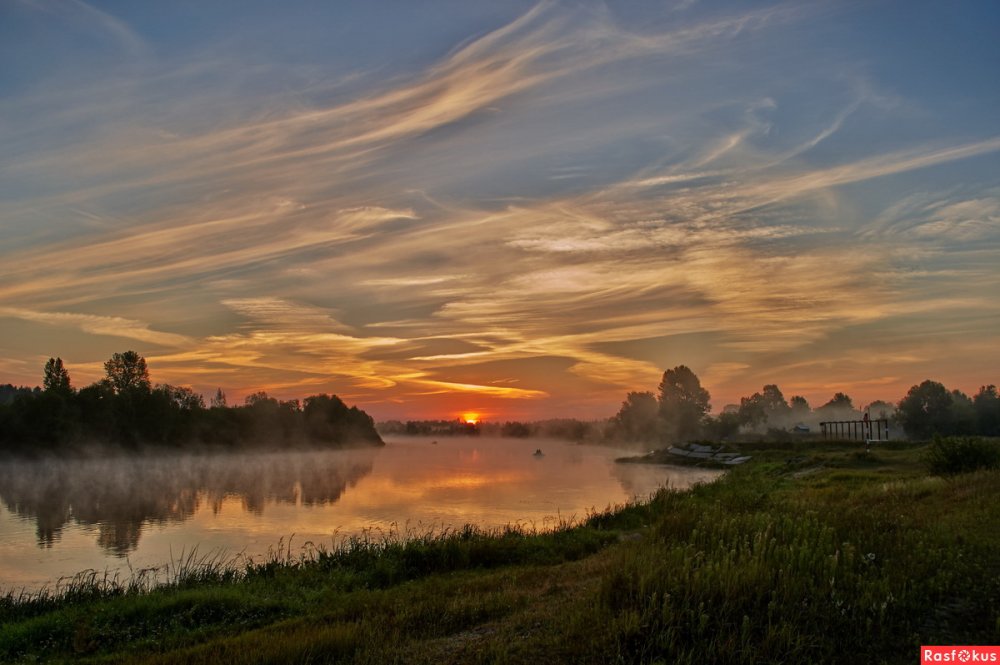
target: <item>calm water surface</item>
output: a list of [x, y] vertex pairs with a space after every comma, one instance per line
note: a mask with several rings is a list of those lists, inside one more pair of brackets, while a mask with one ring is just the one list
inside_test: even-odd
[[[583, 519], [591, 511], [648, 495], [662, 485], [683, 488], [718, 476], [717, 471], [613, 463], [627, 451], [553, 441], [476, 438], [425, 439], [403, 438], [389, 440], [384, 448], [346, 451], [173, 456], [78, 461], [0, 463], [0, 588], [38, 588], [85, 569], [116, 571], [160, 566], [195, 548], [200, 553], [220, 552], [258, 557], [290, 537], [293, 551], [308, 542], [329, 547], [342, 538], [372, 529], [418, 534], [469, 523], [489, 528], [515, 523], [546, 530], [565, 520]], [[540, 447], [544, 456], [532, 455]]]

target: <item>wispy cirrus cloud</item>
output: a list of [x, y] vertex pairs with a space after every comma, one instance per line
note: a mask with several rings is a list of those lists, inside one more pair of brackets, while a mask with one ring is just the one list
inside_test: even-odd
[[[706, 382], [724, 399], [774, 370], [776, 382], [824, 366], [815, 356], [835, 358], [857, 384], [877, 389], [883, 377], [900, 377], [927, 348], [916, 341], [921, 333], [947, 344], [977, 332], [991, 340], [989, 290], [997, 285], [996, 180], [926, 189], [918, 181], [926, 173], [966, 172], [964, 164], [997, 159], [1000, 127], [921, 133], [923, 120], [896, 134], [870, 128], [905, 126], [909, 101], [854, 61], [830, 63], [825, 51], [802, 46], [797, 31], [861, 10], [808, 4], [713, 9], [696, 2], [637, 21], [618, 7], [543, 4], [456, 43], [437, 47], [397, 70], [382, 60], [357, 69], [263, 62], [237, 70], [242, 54], [217, 43], [172, 59], [145, 47], [143, 32], [87, 4], [67, 6], [142, 56], [87, 80], [53, 79], [0, 102], [0, 145], [10, 157], [0, 159], [0, 214], [7, 233], [0, 249], [0, 319], [120, 337], [143, 346], [163, 379], [213, 389], [339, 392], [370, 404], [448, 404], [446, 396], [517, 404], [524, 414], [618, 403], [622, 389], [653, 388], [665, 362], [686, 362], [682, 348], [652, 353], [656, 340], [684, 340]], [[874, 380], [851, 358], [858, 348], [886, 359]], [[949, 308], [955, 324], [936, 322], [927, 303]], [[805, 391], [834, 383], [796, 379]], [[898, 345], [894, 353], [875, 340], [881, 335]]]
[[194, 343], [193, 339], [183, 335], [151, 329], [150, 324], [136, 320], [113, 316], [105, 316], [67, 312], [46, 312], [14, 307], [0, 307], [0, 318], [4, 317], [55, 326], [72, 328], [93, 335], [117, 337], [156, 346], [183, 347]]

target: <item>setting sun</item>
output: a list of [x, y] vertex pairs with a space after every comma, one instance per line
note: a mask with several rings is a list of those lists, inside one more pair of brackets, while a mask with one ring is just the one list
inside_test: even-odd
[[477, 413], [473, 413], [465, 413], [462, 415], [462, 419], [465, 423], [474, 425], [479, 423], [480, 419], [480, 415]]

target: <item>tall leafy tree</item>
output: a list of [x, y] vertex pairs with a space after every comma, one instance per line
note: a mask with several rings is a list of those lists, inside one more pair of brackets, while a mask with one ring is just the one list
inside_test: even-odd
[[710, 438], [721, 441], [737, 434], [743, 424], [741, 417], [738, 410], [729, 410], [721, 412], [715, 419], [710, 416], [706, 418], [706, 433]]
[[199, 410], [205, 408], [204, 399], [202, 395], [193, 391], [191, 388], [185, 387], [174, 386], [167, 384], [157, 385], [157, 391], [163, 394], [165, 397], [175, 408], [187, 411]]
[[105, 364], [106, 378], [115, 394], [124, 394], [134, 392], [150, 393], [151, 385], [146, 360], [135, 351], [130, 350], [123, 353], [115, 353]]
[[765, 410], [767, 414], [768, 421], [772, 423], [780, 419], [789, 416], [790, 408], [779, 387], [775, 384], [767, 384], [762, 389], [762, 394]]
[[659, 410], [669, 437], [675, 440], [690, 440], [700, 436], [709, 407], [710, 393], [702, 387], [698, 378], [688, 367], [681, 365], [665, 372], [658, 388]]
[[320, 394], [306, 398], [301, 413], [304, 418], [307, 436], [314, 441], [341, 444], [356, 442], [383, 445], [382, 440], [375, 429], [373, 418], [356, 407], [348, 407], [335, 395]]
[[977, 419], [973, 401], [966, 394], [956, 389], [951, 391], [952, 403], [949, 409], [948, 428], [948, 434], [967, 435], [972, 434], [976, 432]]
[[65, 395], [72, 392], [70, 380], [70, 376], [63, 363], [60, 357], [55, 358], [49, 358], [44, 367], [43, 380], [43, 387], [46, 392], [61, 394]]
[[748, 397], [742, 397], [737, 414], [739, 423], [755, 428], [767, 421], [767, 414], [763, 396], [760, 392], [756, 392]]
[[773, 426], [779, 426], [783, 420], [789, 416], [791, 409], [785, 399], [779, 387], [774, 384], [768, 384], [763, 387], [761, 392], [756, 392], [749, 397], [741, 398], [738, 414], [738, 419], [742, 424], [756, 427], [767, 423]]
[[77, 429], [78, 416], [69, 374], [60, 358], [50, 358], [45, 364], [43, 374], [43, 391], [29, 401], [21, 403], [21, 418], [26, 427], [22, 436], [49, 447], [55, 447], [73, 438]]
[[905, 397], [899, 402], [897, 409], [897, 418], [907, 434], [915, 438], [927, 438], [936, 433], [946, 434], [951, 432], [951, 409], [954, 397], [941, 383], [925, 379], [921, 384], [912, 386]]
[[614, 418], [614, 426], [620, 436], [627, 441], [650, 441], [658, 439], [661, 432], [659, 412], [659, 405], [655, 395], [651, 392], [629, 392], [618, 413]]
[[852, 420], [861, 418], [860, 413], [854, 409], [852, 398], [843, 392], [837, 392], [828, 402], [819, 407], [815, 410], [816, 414], [821, 418], [829, 420]]
[[145, 439], [159, 440], [163, 431], [153, 411], [157, 411], [156, 397], [152, 391], [146, 360], [135, 351], [130, 350], [123, 353], [116, 353], [105, 364], [106, 377], [102, 382], [112, 394], [111, 409], [114, 416], [114, 432], [113, 437], [124, 445], [133, 446]]
[[811, 412], [811, 408], [805, 397], [801, 396], [793, 396], [789, 401], [789, 405], [793, 418], [802, 419], [808, 416]]
[[819, 408], [824, 409], [838, 408], [845, 409], [853, 409], [853, 402], [851, 397], [842, 392], [837, 392], [830, 400]]

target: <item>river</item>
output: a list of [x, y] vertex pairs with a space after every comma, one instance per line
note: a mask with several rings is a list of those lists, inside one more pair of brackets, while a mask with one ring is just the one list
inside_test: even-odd
[[52, 588], [60, 578], [88, 569], [128, 576], [130, 570], [158, 567], [185, 554], [262, 557], [278, 545], [294, 554], [310, 544], [330, 548], [343, 539], [367, 531], [414, 535], [472, 524], [486, 528], [515, 524], [542, 530], [585, 519], [591, 512], [647, 496], [663, 485], [680, 488], [717, 477], [718, 471], [673, 467], [614, 463], [615, 458], [635, 452], [556, 441], [463, 437], [438, 439], [399, 437], [376, 449], [199, 455], [168, 455], [77, 460], [14, 461], [0, 462], [0, 590]]

